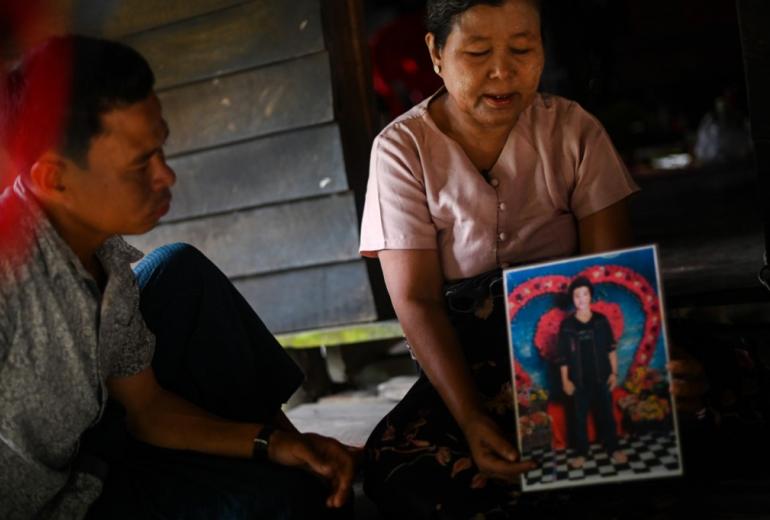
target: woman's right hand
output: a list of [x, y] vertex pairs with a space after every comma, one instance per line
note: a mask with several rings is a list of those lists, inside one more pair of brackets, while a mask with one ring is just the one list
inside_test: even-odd
[[452, 414], [458, 421], [471, 449], [472, 458], [484, 476], [509, 481], [517, 479], [520, 474], [534, 468], [534, 463], [520, 462], [518, 452], [503, 435], [497, 425], [483, 410], [475, 384], [453, 327], [448, 318], [442, 288], [444, 281], [438, 253], [434, 250], [383, 250], [378, 253], [389, 294], [406, 336], [422, 368]]
[[495, 422], [487, 414], [479, 413], [463, 428], [474, 461], [482, 474], [487, 477], [508, 482], [516, 482], [521, 474], [533, 470], [538, 466], [532, 461], [521, 461], [517, 450], [505, 437]]
[[573, 395], [575, 391], [575, 386], [570, 379], [566, 379], [562, 381], [563, 385], [563, 389], [565, 393], [568, 397]]

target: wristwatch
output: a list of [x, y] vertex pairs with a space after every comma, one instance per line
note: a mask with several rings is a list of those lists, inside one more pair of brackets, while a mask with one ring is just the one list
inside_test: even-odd
[[253, 440], [252, 460], [259, 461], [266, 461], [268, 458], [268, 451], [270, 438], [276, 429], [271, 425], [265, 424]]

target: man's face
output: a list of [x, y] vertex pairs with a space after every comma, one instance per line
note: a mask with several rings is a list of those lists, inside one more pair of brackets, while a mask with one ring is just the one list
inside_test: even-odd
[[160, 102], [155, 94], [151, 94], [147, 99], [122, 108], [118, 108], [102, 115], [103, 132], [92, 139], [87, 156], [87, 169], [82, 169], [69, 162], [67, 187], [68, 191], [67, 208], [71, 216], [82, 226], [96, 234], [107, 236], [117, 234], [141, 234], [153, 228], [162, 216], [168, 212], [171, 199], [170, 187], [175, 183], [176, 175], [166, 163], [162, 148], [168, 136], [168, 127], [162, 116]]

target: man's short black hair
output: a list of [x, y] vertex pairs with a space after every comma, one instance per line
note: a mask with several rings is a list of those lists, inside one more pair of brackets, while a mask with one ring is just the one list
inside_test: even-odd
[[6, 75], [3, 82], [6, 113], [1, 122], [0, 136], [4, 136], [17, 173], [26, 174], [36, 159], [47, 149], [53, 148], [83, 167], [92, 138], [103, 132], [101, 116], [114, 109], [125, 107], [145, 99], [152, 93], [155, 79], [149, 64], [138, 52], [121, 43], [100, 39], [75, 35], [52, 37], [25, 54], [21, 62]]
[[594, 295], [594, 288], [589, 279], [583, 276], [579, 276], [573, 280], [570, 284], [568, 288], [567, 293], [570, 299], [573, 297], [574, 292], [577, 288], [584, 287], [588, 288], [592, 299]]
[[[456, 17], [468, 10], [478, 5], [500, 6], [507, 0], [427, 0], [425, 21], [428, 32], [433, 33], [435, 40], [435, 45], [437, 49], [442, 49], [456, 21]], [[540, 0], [529, 0], [539, 13], [541, 11]]]

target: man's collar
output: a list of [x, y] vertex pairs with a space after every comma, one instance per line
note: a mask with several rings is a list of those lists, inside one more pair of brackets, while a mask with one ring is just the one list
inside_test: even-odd
[[124, 262], [133, 263], [138, 261], [145, 257], [143, 253], [126, 242], [122, 237], [115, 235], [106, 240], [102, 246], [97, 250], [97, 254], [101, 260], [124, 263]]

